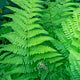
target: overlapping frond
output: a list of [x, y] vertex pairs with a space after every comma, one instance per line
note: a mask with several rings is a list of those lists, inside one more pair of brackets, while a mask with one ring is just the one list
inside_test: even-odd
[[67, 17], [72, 16], [73, 11], [78, 7], [79, 7], [79, 4], [78, 3], [74, 3], [70, 0], [57, 0], [54, 2], [50, 2], [50, 0], [46, 0], [48, 1], [45, 1], [45, 5], [46, 5], [49, 7], [44, 10], [42, 19], [43, 25], [46, 25], [44, 27], [48, 30], [49, 29], [50, 31], [50, 27], [53, 26], [52, 30], [54, 28], [56, 27], [54, 26], [59, 27], [60, 27], [61, 22], [65, 20], [67, 19], [65, 18], [69, 18]]
[[[45, 30], [47, 30], [49, 33], [49, 35], [55, 38], [54, 42], [54, 46], [55, 46], [57, 50], [61, 51], [61, 54], [63, 52], [64, 53], [68, 53], [66, 50], [66, 48], [70, 46], [71, 45], [67, 45], [70, 44], [70, 41], [67, 39], [66, 38], [66, 37], [63, 32], [62, 30], [61, 23], [67, 19], [68, 17], [72, 17], [72, 14], [74, 10], [78, 7], [79, 7], [79, 4], [78, 3], [74, 3], [70, 0], [57, 0], [54, 2], [50, 2], [50, 0], [46, 0], [48, 1], [45, 1], [45, 6], [46, 4], [47, 8], [45, 8], [42, 14], [42, 17], [41, 22]], [[69, 42], [68, 44], [67, 40], [69, 41]], [[59, 45], [57, 45], [58, 42]]]
[[[51, 47], [45, 43], [47, 42], [50, 43], [55, 40], [51, 37], [50, 38], [48, 32], [44, 30], [40, 24], [38, 24], [38, 23], [40, 19], [39, 17], [41, 16], [40, 13], [43, 10], [40, 8], [44, 7], [41, 5], [42, 1], [40, 0], [10, 0], [13, 2], [19, 6], [20, 6], [21, 9], [12, 7], [6, 7], [10, 9], [15, 13], [13, 14], [9, 14], [4, 16], [12, 18], [12, 22], [10, 22], [2, 25], [5, 26], [10, 26], [13, 30], [12, 32], [5, 34], [1, 35], [1, 37], [3, 37], [7, 39], [10, 43], [6, 45], [1, 46], [0, 51], [2, 53], [0, 57], [0, 66], [8, 65], [6, 69], [4, 68], [2, 69], [1, 67], [0, 70], [2, 71], [0, 75], [2, 75], [2, 77], [0, 77], [2, 80], [4, 77], [4, 80], [36, 80], [34, 79], [41, 80], [45, 80], [49, 72], [54, 73], [54, 67], [55, 69], [63, 64], [62, 60], [65, 58], [60, 54], [52, 47]], [[49, 76], [50, 78], [46, 80], [48, 80], [53, 79]], [[44, 72], [44, 76], [42, 75]], [[4, 73], [5, 71], [5, 75]], [[54, 76], [53, 74], [52, 76]]]
[[79, 11], [80, 8], [76, 10], [73, 12], [73, 18], [71, 18], [64, 22], [62, 24], [64, 32], [67, 37], [67, 39], [70, 39], [71, 41], [71, 45], [68, 49], [70, 53], [69, 60], [71, 64], [71, 66], [72, 76], [73, 80], [80, 80], [80, 9]]

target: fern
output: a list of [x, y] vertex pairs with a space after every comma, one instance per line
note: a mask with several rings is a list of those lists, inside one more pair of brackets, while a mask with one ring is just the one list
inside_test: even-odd
[[[0, 67], [0, 75], [1, 75], [0, 79], [3, 80], [35, 80], [53, 80], [54, 78], [53, 72], [54, 74], [55, 73], [54, 69], [61, 67], [65, 61], [63, 62], [61, 61], [65, 59], [64, 56], [63, 56], [57, 52], [54, 48], [49, 46], [49, 45], [45, 42], [53, 44], [51, 43], [55, 40], [51, 37], [50, 37], [47, 31], [43, 29], [43, 27], [39, 24], [38, 23], [40, 20], [41, 19], [36, 16], [41, 16], [40, 13], [42, 10], [43, 6], [40, 4], [44, 1], [38, 0], [10, 0], [13, 2], [19, 6], [20, 6], [21, 9], [13, 7], [8, 7], [10, 6], [6, 7], [10, 9], [15, 13], [13, 14], [3, 15], [6, 17], [12, 18], [12, 21], [8, 23], [2, 25], [5, 26], [10, 26], [13, 30], [13, 32], [10, 32], [6, 34], [1, 35], [1, 37], [3, 37], [9, 40], [9, 44], [5, 45], [1, 45], [0, 48]], [[51, 73], [50, 74], [50, 75], [47, 74]]]
[[[44, 10], [42, 20], [43, 25], [45, 25], [45, 29], [49, 30], [48, 29], [50, 30], [53, 29], [54, 31], [55, 27], [56, 26], [60, 27], [61, 22], [65, 20], [66, 20], [67, 17], [71, 16], [74, 10], [78, 7], [79, 7], [79, 4], [78, 3], [74, 3], [70, 0], [56, 0], [55, 2], [51, 2], [48, 0], [45, 2], [45, 5], [49, 6], [48, 7], [48, 8]], [[51, 26], [51, 29], [50, 28]]]
[[[61, 0], [57, 0], [56, 2], [50, 2], [48, 1], [46, 2], [48, 7], [43, 13], [44, 17], [43, 15], [42, 21], [43, 19], [42, 23], [45, 27], [43, 28], [47, 30], [52, 37], [55, 37], [54, 33], [55, 31], [56, 36], [57, 34], [58, 41], [54, 40], [62, 47], [58, 48], [60, 47], [58, 46], [55, 44], [54, 44], [58, 50], [63, 50], [63, 49], [65, 50], [61, 52], [65, 52], [66, 51], [59, 43], [59, 42], [60, 40], [61, 44], [62, 42], [66, 48], [70, 52], [69, 59], [70, 63], [71, 63], [70, 67], [72, 72], [72, 77], [73, 75], [72, 79], [75, 80], [80, 80], [80, 76], [79, 78], [80, 74], [79, 76], [80, 72], [79, 68], [80, 66], [78, 65], [80, 65], [78, 60], [79, 52], [80, 52], [79, 47], [79, 42], [80, 42], [78, 38], [79, 38], [79, 31], [76, 32], [76, 28], [75, 30], [74, 26], [78, 28], [79, 28], [79, 20], [77, 18], [76, 12], [75, 10], [77, 6], [76, 5], [80, 6], [78, 5], [80, 4], [71, 3], [70, 0], [66, 0], [61, 2]], [[65, 34], [66, 34], [66, 36], [64, 35], [61, 28], [59, 30], [59, 26], [60, 27], [61, 27], [60, 24], [64, 21], [63, 25]], [[67, 18], [71, 17], [72, 18], [73, 11], [75, 11], [74, 18], [75, 18], [74, 20], [70, 19], [69, 18], [67, 22], [66, 19]], [[75, 38], [72, 37], [75, 35]], [[57, 7], [57, 8], [55, 7], [56, 5]], [[54, 4], [54, 9], [53, 7]], [[80, 14], [79, 12], [78, 15]], [[56, 28], [57, 27], [58, 27], [58, 29]], [[72, 40], [72, 45], [71, 43]], [[59, 14], [60, 12], [60, 16]], [[66, 38], [67, 36], [67, 40]], [[70, 47], [71, 45], [71, 49]], [[74, 54], [75, 52], [75, 56]], [[76, 7], [73, 7], [74, 6]]]
[[72, 76], [73, 80], [80, 80], [80, 44], [79, 46], [80, 42], [80, 35], [79, 37], [80, 31], [80, 11], [78, 8], [75, 12], [74, 10], [73, 17], [74, 18], [71, 18], [64, 22], [62, 24], [64, 32], [67, 37], [67, 39], [70, 39], [71, 41], [71, 45], [68, 49], [70, 53], [69, 59], [71, 64], [71, 66]]
[[[64, 33], [62, 32], [62, 28], [59, 28], [62, 26], [60, 25], [62, 21], [66, 20], [67, 17], [72, 16], [73, 11], [77, 8], [75, 7], [79, 7], [79, 4], [77, 3], [72, 3], [71, 0], [56, 0], [55, 2], [51, 2], [48, 0], [46, 2], [45, 0], [45, 5], [49, 8], [44, 9], [43, 14], [42, 12], [41, 24], [43, 25], [44, 29], [48, 31], [50, 36], [55, 38], [54, 41], [54, 45], [58, 51], [59, 50], [61, 53], [65, 54], [63, 53], [69, 53], [68, 52], [66, 49], [67, 46], [71, 46], [69, 45], [67, 45], [71, 42], [69, 40], [69, 43], [66, 42], [67, 41], [65, 36]], [[59, 35], [57, 31], [59, 31], [61, 34], [60, 33]], [[64, 35], [64, 37], [60, 35], [62, 34], [63, 35]], [[64, 41], [65, 39], [65, 42], [62, 42]], [[62, 39], [65, 38], [64, 40]], [[66, 44], [64, 43], [68, 43]], [[66, 54], [67, 55], [69, 54]]]
[[[57, 49], [62, 52], [65, 53], [66, 49], [65, 48], [66, 48], [71, 45], [67, 45], [70, 44], [70, 40], [68, 44], [66, 37], [63, 32], [62, 30], [62, 26], [61, 25], [62, 21], [65, 21], [68, 17], [72, 17], [73, 11], [80, 6], [79, 5], [78, 3], [74, 3], [70, 0], [56, 0], [55, 2], [51, 2], [48, 0], [46, 2], [45, 0], [45, 4], [49, 7], [45, 9], [44, 10], [42, 20], [42, 22], [41, 20], [43, 27], [44, 25], [44, 29], [48, 31], [50, 35], [51, 36], [55, 38], [56, 39], [58, 39], [54, 41], [58, 42], [59, 46], [60, 45], [60, 49], [59, 47], [55, 42], [55, 44], [54, 44]], [[62, 43], [62, 47], [61, 45]], [[63, 48], [64, 47], [64, 50]]]

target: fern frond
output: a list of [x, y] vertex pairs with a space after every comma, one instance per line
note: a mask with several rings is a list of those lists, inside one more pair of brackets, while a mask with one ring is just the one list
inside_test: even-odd
[[[70, 44], [70, 40], [69, 43], [67, 42], [68, 38], [67, 40], [62, 29], [61, 23], [67, 19], [68, 17], [72, 17], [73, 11], [80, 6], [79, 5], [78, 3], [74, 3], [70, 0], [57, 0], [54, 2], [50, 2], [50, 0], [47, 1], [45, 1], [45, 6], [46, 4], [47, 8], [43, 10], [45, 11], [41, 14], [43, 14], [42, 17], [42, 18], [41, 22], [45, 30], [47, 30], [49, 32], [50, 36], [55, 38], [57, 40], [54, 40], [54, 44], [53, 44], [56, 48], [58, 50], [62, 53], [66, 53], [64, 54], [68, 53], [67, 49], [65, 48], [67, 48], [71, 45], [68, 44]], [[65, 29], [67, 28], [65, 26], [68, 24], [66, 23], [67, 22], [63, 23]], [[59, 45], [57, 45], [58, 42]], [[68, 35], [67, 33], [66, 35]], [[68, 32], [69, 34], [69, 31]]]
[[71, 45], [68, 49], [70, 53], [69, 58], [70, 64], [72, 65], [70, 65], [72, 73], [72, 76], [73, 80], [79, 80], [80, 78], [80, 44], [79, 46], [80, 42], [80, 10], [78, 9], [74, 11], [73, 14], [73, 18], [71, 18], [64, 22], [62, 24], [64, 32], [67, 37], [67, 38], [71, 40]]
[[[49, 28], [50, 30], [50, 28], [52, 25], [54, 29], [55, 26], [58, 27], [56, 26], [60, 27], [61, 22], [65, 20], [66, 20], [67, 17], [72, 16], [73, 11], [77, 8], [75, 7], [79, 7], [79, 4], [78, 3], [74, 3], [70, 0], [61, 0], [63, 1], [59, 0], [54, 1], [56, 2], [50, 2], [49, 0], [45, 2], [48, 7], [48, 8], [44, 10], [42, 19], [43, 21], [42, 20], [43, 26], [45, 24], [44, 28], [45, 27], [47, 30]], [[74, 6], [74, 7], [73, 8], [73, 6]], [[46, 19], [47, 19], [47, 20], [46, 21]], [[49, 30], [48, 30], [48, 31], [49, 31]]]
[[[9, 75], [10, 75], [11, 79], [14, 80], [34, 80], [36, 79], [41, 80], [41, 79], [45, 80], [45, 79], [50, 71], [51, 70], [47, 68], [50, 67], [48, 66], [53, 67], [54, 64], [56, 66], [53, 68], [52, 68], [51, 72], [54, 73], [54, 68], [56, 69], [57, 68], [61, 66], [65, 62], [61, 62], [62, 59], [65, 59], [65, 57], [63, 56], [57, 51], [52, 47], [45, 43], [51, 43], [51, 45], [53, 40], [54, 42], [54, 39], [48, 35], [50, 34], [45, 30], [43, 28], [39, 23], [40, 19], [39, 16], [41, 16], [40, 13], [42, 10], [43, 6], [40, 4], [44, 1], [38, 0], [10, 0], [13, 2], [19, 6], [20, 6], [20, 9], [12, 7], [6, 7], [10, 9], [15, 13], [12, 14], [4, 15], [4, 17], [8, 17], [12, 19], [12, 22], [10, 22], [2, 25], [5, 26], [10, 26], [13, 30], [12, 32], [5, 34], [4, 34], [0, 36], [6, 38], [9, 42], [9, 44], [5, 45], [0, 48], [0, 52], [2, 52], [0, 59], [0, 64], [6, 65], [10, 65], [9, 69], [6, 71], [5, 69], [5, 75], [4, 73], [3, 77]], [[45, 72], [44, 76], [40, 75], [44, 72], [40, 71], [43, 70]]]

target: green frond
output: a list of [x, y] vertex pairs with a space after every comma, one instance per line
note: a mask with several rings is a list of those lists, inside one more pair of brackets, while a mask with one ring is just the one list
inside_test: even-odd
[[68, 49], [70, 53], [69, 57], [69, 61], [71, 65], [70, 66], [72, 73], [72, 79], [75, 80], [80, 80], [80, 44], [79, 46], [80, 42], [80, 13], [79, 15], [80, 11], [79, 9], [75, 10], [73, 13], [73, 17], [63, 22], [62, 24], [64, 32], [67, 37], [67, 38], [71, 40], [71, 44], [69, 48]]
[[48, 32], [42, 29], [34, 29], [28, 32], [28, 38], [30, 38], [36, 36], [40, 34], [46, 34], [47, 36]]
[[[68, 31], [67, 29], [68, 27], [66, 27], [71, 25], [71, 23], [72, 22], [68, 21], [70, 23], [66, 23], [66, 19], [70, 17], [72, 17], [73, 13], [73, 11], [75, 11], [78, 7], [79, 9], [79, 4], [78, 3], [74, 3], [70, 0], [57, 0], [53, 2], [53, 1], [48, 0], [44, 2], [44, 6], [45, 4], [46, 8], [44, 8], [44, 10], [42, 14], [42, 17], [40, 22], [43, 26], [46, 31], [48, 31], [50, 36], [56, 39], [52, 41], [55, 43], [53, 44], [57, 50], [58, 50], [62, 53], [66, 55], [66, 53], [68, 57], [68, 52], [67, 48], [71, 47], [70, 46], [70, 42], [71, 42], [69, 39], [72, 38], [70, 35], [74, 35], [74, 33], [72, 33], [72, 31], [73, 29], [69, 27], [70, 29]], [[63, 31], [62, 28], [62, 24], [63, 26], [64, 27], [66, 36], [65, 36]], [[66, 37], [68, 37], [68, 40], [67, 38]], [[62, 23], [63, 21], [63, 25]], [[70, 33], [69, 31], [70, 30]]]
[[53, 63], [61, 60], [65, 58], [61, 57], [55, 58], [57, 57], [49, 59], [46, 60], [50, 62], [48, 63]]
[[9, 53], [10, 55], [10, 52], [6, 52], [6, 53], [1, 55], [0, 58], [0, 60], [4, 59], [4, 57], [8, 55]]
[[[26, 48], [24, 48], [11, 44], [7, 45], [4, 45], [2, 49], [0, 49], [0, 51], [7, 51], [12, 52], [16, 54], [16, 53], [20, 55], [24, 55], [23, 56], [27, 55], [28, 51]], [[2, 54], [4, 55], [8, 54], [6, 53], [7, 54]]]
[[[65, 20], [67, 19], [65, 18], [72, 16], [73, 11], [78, 7], [79, 7], [79, 4], [78, 3], [74, 3], [70, 0], [57, 0], [54, 2], [50, 2], [49, 0], [45, 2], [48, 7], [48, 8], [45, 9], [43, 13], [42, 19], [42, 23], [43, 23], [45, 29], [49, 29], [48, 28], [48, 26], [50, 30], [51, 25], [54, 29], [56, 27], [60, 27], [61, 22]], [[74, 6], [74, 7], [73, 8], [73, 6]], [[47, 19], [47, 20], [46, 21], [46, 19]], [[49, 30], [48, 30], [48, 31], [49, 31]]]
[[[28, 43], [28, 47], [30, 47], [38, 45], [46, 41], [54, 40], [53, 39], [53, 38], [46, 36], [38, 36], [40, 37], [36, 37], [29, 39]], [[33, 42], [33, 43], [32, 44], [32, 42]]]
[[30, 48], [31, 52], [30, 51], [30, 55], [38, 54], [42, 55], [40, 54], [43, 54], [47, 52], [56, 52], [56, 50], [48, 46], [40, 45]]
[[[66, 49], [70, 47], [71, 40], [67, 39], [67, 36], [66, 38], [67, 34], [66, 37], [64, 33], [62, 29], [61, 27], [61, 29], [57, 29], [56, 28], [55, 33], [58, 38], [61, 43], [62, 41], [62, 44], [64, 44]], [[66, 29], [68, 27], [63, 27]]]
[[[6, 70], [3, 69], [5, 73], [6, 74], [1, 73], [2, 77], [1, 79], [4, 78], [10, 80], [8, 79], [17, 80], [39, 80], [43, 79], [45, 80], [50, 72], [53, 73], [54, 73], [54, 68], [57, 69], [57, 68], [62, 66], [64, 62], [60, 61], [64, 59], [65, 62], [65, 57], [61, 54], [55, 49], [51, 46], [48, 44], [52, 44], [54, 40], [53, 38], [49, 36], [49, 33], [45, 30], [43, 28], [39, 23], [40, 21], [41, 14], [43, 6], [40, 4], [44, 2], [40, 0], [10, 0], [14, 3], [16, 4], [21, 8], [10, 7], [6, 7], [10, 9], [15, 13], [12, 14], [4, 15], [4, 17], [8, 17], [12, 19], [12, 21], [8, 23], [3, 24], [2, 26], [10, 26], [12, 28], [12, 32], [10, 32], [6, 34], [2, 34], [1, 37], [5, 38], [10, 42], [6, 45], [4, 45], [0, 47], [1, 56], [0, 57], [0, 64], [2, 64], [2, 68], [4, 65], [9, 65], [9, 67], [7, 66]], [[43, 74], [44, 73], [42, 72], [45, 72], [44, 76], [40, 74]], [[50, 68], [48, 67], [52, 67], [52, 71]], [[53, 69], [53, 65], [55, 66]]]
[[6, 58], [2, 61], [0, 61], [0, 63], [2, 63], [7, 64], [5, 63], [10, 64], [16, 64], [14, 65], [18, 64], [22, 64], [23, 62], [21, 57], [19, 56], [17, 57], [13, 57], [9, 58], [11, 57]]
[[80, 29], [79, 18], [80, 16], [78, 12], [79, 12], [79, 10], [78, 8], [75, 12], [74, 10], [73, 17], [74, 18], [70, 18], [68, 19], [64, 22], [62, 22], [63, 30], [65, 34], [69, 39], [78, 38], [79, 38], [79, 36], [80, 32], [79, 34]]
[[69, 57], [71, 65], [70, 67], [72, 72], [72, 76], [73, 80], [79, 80], [80, 78], [80, 53], [75, 50], [76, 49], [71, 48], [70, 51], [70, 57]]
[[27, 47], [26, 43], [27, 45], [27, 41], [18, 36], [19, 35], [14, 32], [10, 32], [10, 33], [5, 34], [0, 37], [5, 37], [7, 39], [12, 43], [18, 46], [20, 46], [26, 48]]
[[[48, 59], [53, 58], [54, 63], [56, 63], [55, 59], [54, 58], [62, 55], [58, 54], [59, 53], [48, 53], [50, 52], [47, 53], [38, 55], [34, 55], [36, 56], [32, 59], [35, 63], [37, 60], [46, 59], [47, 59], [48, 62], [50, 61]], [[58, 58], [57, 59], [58, 61]], [[61, 59], [60, 58], [60, 60], [61, 60]]]

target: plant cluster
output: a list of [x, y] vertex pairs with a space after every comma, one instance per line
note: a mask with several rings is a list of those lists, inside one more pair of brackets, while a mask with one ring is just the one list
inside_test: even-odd
[[17, 5], [17, 7], [6, 6], [6, 8], [10, 10], [11, 12], [10, 14], [2, 15], [6, 18], [7, 18], [11, 19], [7, 22], [5, 22], [2, 25], [3, 28], [0, 29], [0, 41], [1, 39], [2, 43], [0, 43], [0, 80], [80, 80], [80, 4], [76, 2], [75, 4], [72, 0], [28, 0], [11, 0], [13, 3]]

